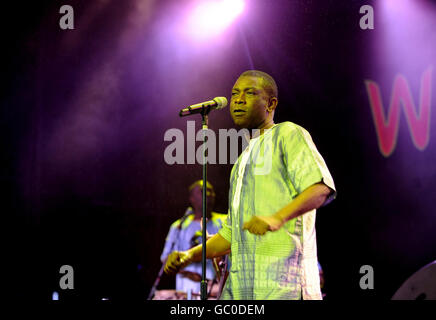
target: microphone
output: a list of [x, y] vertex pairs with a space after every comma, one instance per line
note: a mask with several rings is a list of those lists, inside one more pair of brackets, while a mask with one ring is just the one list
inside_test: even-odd
[[224, 97], [216, 97], [212, 100], [192, 105], [188, 107], [183, 109], [179, 112], [179, 116], [181, 117], [190, 115], [200, 113], [204, 111], [208, 112], [214, 109], [221, 109], [227, 106], [228, 100]]

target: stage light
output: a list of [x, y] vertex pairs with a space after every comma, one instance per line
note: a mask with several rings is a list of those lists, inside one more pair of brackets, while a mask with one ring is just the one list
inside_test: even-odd
[[59, 300], [59, 296], [58, 292], [54, 291], [52, 294], [52, 300], [57, 300], [55, 301]]
[[243, 11], [245, 4], [243, 0], [211, 0], [209, 1], [203, 1], [195, 8], [189, 17], [187, 30], [189, 35], [194, 38], [200, 40], [216, 36], [226, 29]]

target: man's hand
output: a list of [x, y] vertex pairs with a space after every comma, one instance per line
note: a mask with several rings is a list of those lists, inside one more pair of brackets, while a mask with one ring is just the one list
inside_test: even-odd
[[192, 262], [192, 254], [189, 250], [187, 251], [175, 251], [173, 252], [169, 255], [164, 268], [165, 273], [169, 274], [173, 274], [178, 272], [181, 268], [182, 269], [188, 265]]
[[278, 218], [273, 215], [274, 216], [253, 216], [248, 222], [244, 223], [243, 228], [243, 230], [247, 230], [251, 233], [258, 235], [263, 235], [268, 231], [276, 231], [281, 228], [284, 223], [281, 219]]
[[322, 182], [313, 185], [307, 188], [288, 204], [273, 215], [271, 216], [253, 216], [250, 221], [244, 223], [243, 228], [254, 234], [261, 235], [265, 234], [268, 231], [274, 231], [278, 230], [288, 221], [304, 214], [314, 209], [317, 209], [324, 204], [327, 199], [334, 190], [329, 187]]

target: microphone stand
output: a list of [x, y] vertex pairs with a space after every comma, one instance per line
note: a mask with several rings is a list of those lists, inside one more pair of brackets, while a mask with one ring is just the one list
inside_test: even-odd
[[202, 118], [202, 129], [204, 134], [203, 137], [203, 162], [202, 166], [203, 176], [203, 181], [202, 204], [202, 216], [203, 214], [202, 223], [202, 270], [201, 291], [200, 289], [201, 296], [201, 300], [207, 300], [207, 291], [206, 268], [206, 229], [207, 197], [207, 161], [206, 148], [205, 146], [207, 141], [206, 130], [208, 130], [208, 114], [211, 108], [204, 108], [204, 105], [201, 112]]
[[147, 298], [147, 300], [152, 300], [153, 297], [155, 293], [157, 287], [159, 283], [164, 270], [165, 264], [166, 263], [162, 263], [161, 267], [158, 274], [157, 278], [156, 278], [154, 283]]
[[[205, 145], [207, 141], [206, 131], [208, 130], [208, 114], [211, 110], [211, 106], [205, 103], [201, 105], [202, 125], [202, 129], [204, 134], [203, 141], [203, 181], [202, 204], [202, 261], [201, 259], [202, 267], [202, 278], [201, 282], [200, 291], [201, 300], [207, 300], [207, 291], [206, 268], [206, 230], [207, 196], [207, 158]], [[179, 116], [181, 117], [193, 114], [193, 113], [188, 112], [193, 110], [189, 107], [187, 112], [185, 109], [179, 112]], [[227, 104], [227, 99], [224, 103]], [[200, 110], [198, 107], [196, 110]]]

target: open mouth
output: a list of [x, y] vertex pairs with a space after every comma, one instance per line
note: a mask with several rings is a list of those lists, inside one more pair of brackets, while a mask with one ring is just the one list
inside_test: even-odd
[[241, 109], [237, 109], [233, 110], [233, 113], [236, 114], [242, 114], [246, 112], [245, 110]]

